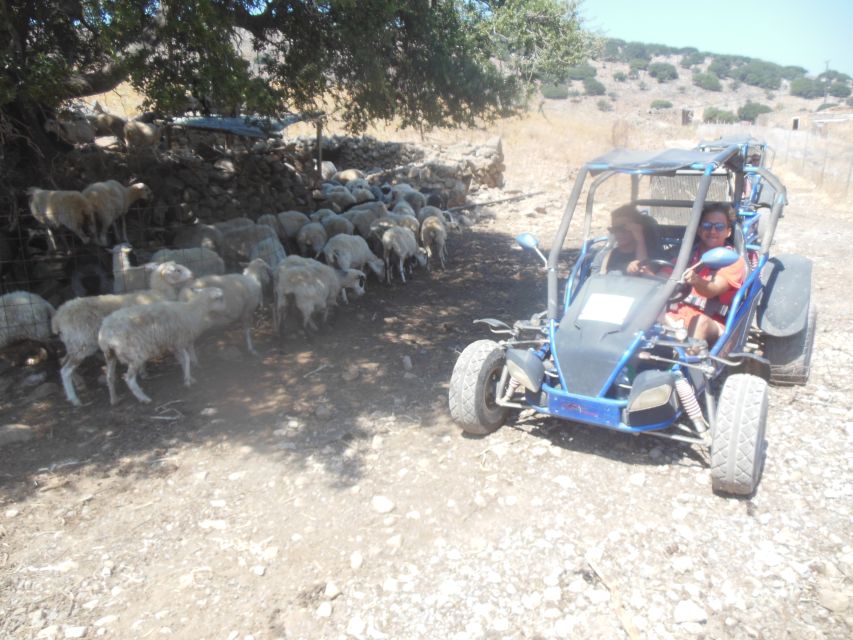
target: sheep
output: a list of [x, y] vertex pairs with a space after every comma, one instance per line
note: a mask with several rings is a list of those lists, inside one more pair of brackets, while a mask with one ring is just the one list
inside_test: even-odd
[[107, 230], [112, 226], [115, 232], [118, 219], [122, 219], [122, 240], [127, 243], [126, 221], [125, 217], [131, 205], [138, 200], [150, 200], [153, 196], [151, 189], [143, 183], [139, 182], [126, 186], [115, 180], [109, 180], [102, 182], [96, 182], [85, 187], [82, 193], [90, 202], [97, 218], [100, 229], [100, 244], [105, 247], [107, 243]]
[[31, 186], [27, 191], [30, 211], [34, 218], [46, 228], [50, 247], [54, 251], [58, 248], [52, 230], [63, 226], [69, 229], [85, 244], [89, 243], [90, 237], [84, 232], [88, 229], [92, 237], [96, 237], [98, 233], [97, 218], [90, 200], [79, 191], [64, 191], [46, 190]]
[[128, 365], [125, 380], [133, 395], [142, 403], [150, 403], [150, 399], [139, 386], [136, 379], [137, 375], [148, 360], [168, 352], [174, 353], [182, 365], [184, 385], [188, 387], [192, 384], [191, 363], [194, 341], [211, 325], [210, 314], [222, 313], [227, 309], [222, 289], [214, 287], [198, 290], [195, 296], [187, 302], [165, 301], [119, 309], [105, 318], [98, 333], [98, 342], [107, 363], [107, 379], [111, 404], [115, 405], [118, 400], [115, 387], [118, 362]]
[[251, 247], [248, 258], [250, 262], [256, 259], [263, 259], [270, 267], [275, 268], [287, 257], [286, 251], [278, 238], [271, 237], [267, 237], [260, 240]]
[[415, 215], [424, 206], [427, 204], [427, 197], [406, 183], [401, 183], [393, 187], [394, 199], [395, 204], [405, 202], [413, 209]]
[[221, 250], [223, 235], [221, 231], [213, 225], [199, 223], [192, 225], [186, 226], [179, 228], [175, 235], [172, 243], [174, 247], [180, 248], [203, 247], [218, 252]]
[[104, 110], [97, 101], [93, 108], [95, 114], [90, 117], [90, 121], [93, 125], [95, 129], [95, 133], [100, 136], [114, 136], [122, 140], [124, 136], [124, 128], [127, 122], [126, 120], [118, 116], [109, 113]]
[[427, 217], [436, 216], [441, 218], [445, 225], [447, 231], [460, 231], [460, 225], [455, 216], [449, 211], [445, 211], [435, 206], [427, 205], [418, 212], [417, 218], [422, 223]]
[[395, 217], [399, 226], [410, 229], [414, 234], [416, 238], [419, 236], [421, 227], [420, 221], [414, 215], [402, 214]]
[[329, 239], [323, 249], [323, 253], [327, 264], [344, 270], [352, 268], [363, 270], [365, 263], [375, 273], [378, 279], [382, 280], [385, 276], [385, 263], [371, 251], [366, 241], [361, 236], [345, 235], [338, 235]]
[[55, 313], [54, 307], [39, 295], [25, 291], [16, 291], [0, 296], [0, 350], [13, 343], [23, 340], [30, 340], [40, 342], [47, 342], [51, 335], [50, 325]]
[[406, 215], [417, 216], [417, 212], [415, 210], [408, 202], [404, 201], [398, 201], [392, 208], [391, 212], [395, 213], [399, 215]]
[[150, 272], [156, 263], [148, 263], [147, 265], [131, 266], [129, 256], [133, 249], [128, 243], [122, 243], [111, 248], [112, 257], [113, 293], [118, 294], [147, 288]]
[[357, 295], [364, 294], [364, 273], [354, 269], [339, 272], [328, 266], [313, 260], [310, 264], [281, 264], [275, 278], [275, 287], [273, 317], [275, 332], [279, 332], [286, 316], [288, 301], [288, 296], [292, 296], [295, 304], [302, 314], [304, 330], [318, 330], [313, 318], [316, 313], [323, 312], [323, 321], [327, 320], [329, 308], [335, 305], [339, 296], [349, 288]]
[[357, 169], [346, 169], [348, 170], [339, 171], [334, 175], [333, 179], [343, 184], [345, 184], [353, 180], [360, 179], [364, 179], [364, 173]]
[[214, 251], [201, 247], [170, 249], [160, 249], [150, 257], [150, 262], [160, 264], [165, 262], [172, 261], [191, 269], [197, 276], [210, 275], [219, 275], [225, 273], [225, 264], [222, 258]]
[[302, 226], [297, 233], [296, 241], [301, 255], [305, 256], [309, 255], [316, 256], [320, 253], [328, 238], [325, 229], [321, 223], [317, 222], [311, 222]]
[[72, 145], [77, 144], [84, 144], [93, 142], [95, 137], [95, 129], [86, 118], [79, 114], [64, 114], [58, 118], [46, 120], [44, 124], [44, 130], [49, 133], [52, 133], [65, 142]]
[[447, 230], [443, 218], [433, 215], [425, 219], [421, 226], [420, 235], [421, 243], [427, 252], [427, 256], [430, 260], [435, 253], [438, 257], [443, 270], [445, 267], [445, 261], [447, 257], [446, 245], [447, 235]]
[[312, 222], [321, 222], [325, 219], [329, 217], [339, 215], [334, 211], [327, 208], [321, 208], [314, 212], [309, 215], [309, 220]]
[[337, 169], [333, 163], [329, 161], [322, 161], [320, 169], [322, 180], [327, 180], [332, 179], [337, 172]]
[[248, 218], [244, 217], [236, 217], [220, 222], [214, 223], [213, 226], [223, 234], [229, 231], [242, 228], [247, 228], [255, 226], [255, 222]]
[[365, 189], [370, 190], [370, 184], [366, 179], [362, 178], [356, 178], [346, 182], [345, 185], [352, 193], [357, 189]]
[[283, 233], [283, 230], [276, 214], [262, 214], [256, 221], [256, 225], [266, 225], [273, 229], [280, 240], [284, 241], [285, 237]]
[[382, 204], [382, 211], [378, 208], [372, 209], [358, 209], [350, 219], [356, 232], [362, 237], [367, 238], [370, 236], [371, 224], [376, 220], [387, 215], [387, 211]]
[[123, 130], [123, 136], [125, 144], [128, 148], [135, 148], [140, 149], [158, 147], [161, 135], [161, 128], [156, 125], [135, 120], [125, 123]]
[[222, 290], [225, 298], [225, 310], [212, 316], [212, 326], [225, 326], [237, 321], [241, 321], [245, 338], [247, 350], [257, 356], [251, 336], [254, 313], [263, 301], [263, 289], [270, 285], [271, 276], [270, 267], [263, 259], [257, 258], [252, 260], [241, 274], [231, 274], [200, 277], [186, 285], [179, 295], [179, 300], [186, 301], [197, 295], [198, 290], [208, 287], [216, 287]]
[[398, 263], [398, 269], [402, 282], [405, 283], [404, 263], [410, 259], [416, 260], [421, 267], [426, 266], [427, 262], [426, 250], [418, 246], [414, 233], [409, 229], [402, 227], [392, 227], [384, 232], [382, 236], [383, 255], [386, 272], [386, 279], [389, 285], [392, 281], [391, 264], [391, 256], [396, 256]]
[[305, 214], [301, 212], [293, 210], [289, 210], [276, 214], [286, 240], [294, 240], [299, 230], [302, 226], [310, 221], [309, 217]]
[[278, 242], [278, 236], [274, 230], [266, 225], [252, 225], [254, 226], [228, 230], [223, 233], [223, 257], [226, 263], [233, 268], [242, 263], [249, 262], [253, 246], [265, 239], [271, 239]]
[[126, 306], [148, 304], [165, 300], [175, 300], [181, 287], [194, 277], [192, 272], [184, 266], [171, 262], [166, 262], [156, 266], [149, 272], [148, 289], [119, 295], [111, 294], [78, 298], [67, 301], [59, 307], [51, 322], [51, 328], [54, 334], [58, 334], [65, 347], [66, 354], [62, 361], [60, 373], [67, 399], [75, 406], [81, 406], [73, 381], [74, 371], [87, 358], [98, 351], [98, 332], [103, 319], [115, 311]]
[[354, 226], [347, 218], [337, 215], [324, 218], [321, 222], [327, 234], [328, 239], [340, 234], [352, 235], [354, 232]]
[[337, 209], [337, 211], [343, 211], [356, 204], [356, 200], [350, 191], [344, 186], [328, 185], [323, 186], [321, 201], [329, 205], [330, 208]]

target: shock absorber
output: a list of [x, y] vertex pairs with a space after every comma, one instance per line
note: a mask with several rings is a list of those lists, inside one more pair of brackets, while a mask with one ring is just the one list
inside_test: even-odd
[[511, 376], [508, 382], [506, 391], [504, 395], [501, 399], [502, 402], [508, 402], [519, 386], [520, 382]]
[[701, 408], [691, 385], [683, 375], [678, 375], [675, 381], [675, 385], [676, 391], [686, 414], [687, 414], [697, 431], [701, 433], [707, 430], [708, 426], [702, 414]]

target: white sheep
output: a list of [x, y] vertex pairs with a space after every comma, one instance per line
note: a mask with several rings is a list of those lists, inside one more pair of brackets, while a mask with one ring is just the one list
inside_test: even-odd
[[340, 234], [352, 235], [354, 232], [354, 227], [351, 221], [344, 217], [339, 215], [335, 215], [324, 218], [321, 222], [327, 234], [328, 239]]
[[191, 247], [193, 248], [169, 249], [160, 249], [151, 256], [150, 262], [159, 264], [172, 261], [184, 266], [193, 271], [197, 276], [210, 275], [217, 275], [225, 273], [225, 264], [223, 260], [215, 251], [202, 247]]
[[385, 278], [385, 266], [383, 261], [372, 252], [363, 237], [350, 235], [338, 235], [329, 239], [323, 249], [323, 253], [327, 264], [343, 270], [355, 268], [363, 271], [365, 263], [374, 273], [380, 281]]
[[121, 243], [110, 250], [112, 255], [113, 294], [117, 294], [144, 289], [149, 287], [149, 278], [151, 270], [157, 266], [154, 262], [137, 266], [131, 265], [129, 255], [134, 249], [127, 243]]
[[125, 119], [105, 111], [97, 101], [93, 107], [94, 115], [90, 117], [90, 121], [95, 128], [95, 134], [102, 136], [114, 136], [121, 140], [124, 136], [124, 128], [127, 122]]
[[89, 200], [96, 215], [100, 229], [100, 244], [105, 247], [107, 243], [107, 231], [112, 226], [115, 232], [119, 218], [122, 222], [122, 240], [127, 243], [126, 219], [125, 217], [131, 205], [138, 200], [150, 200], [153, 196], [151, 189], [143, 183], [139, 182], [126, 186], [115, 180], [92, 183], [83, 189], [82, 194]]
[[357, 169], [351, 168], [337, 172], [333, 177], [333, 179], [343, 184], [347, 184], [351, 181], [364, 178], [365, 174]]
[[339, 296], [348, 289], [357, 295], [364, 294], [364, 273], [354, 269], [340, 272], [314, 260], [314, 264], [281, 264], [275, 278], [275, 285], [273, 317], [275, 331], [279, 332], [286, 316], [289, 297], [293, 299], [293, 303], [301, 311], [304, 329], [318, 330], [313, 318], [315, 314], [322, 313], [324, 323], [327, 319], [330, 307], [335, 305]]
[[263, 214], [257, 218], [256, 225], [266, 225], [273, 229], [280, 240], [284, 241], [285, 237], [281, 225], [276, 214]]
[[339, 211], [343, 211], [356, 204], [356, 200], [350, 191], [345, 187], [341, 185], [335, 185], [323, 184], [321, 201], [330, 208]]
[[287, 256], [285, 249], [277, 237], [267, 237], [260, 240], [251, 247], [248, 258], [250, 262], [256, 259], [262, 259], [272, 268], [276, 268]]
[[218, 253], [221, 249], [223, 235], [221, 231], [213, 225], [198, 223], [197, 224], [180, 227], [176, 232], [172, 243], [174, 247], [179, 248], [204, 247]]
[[443, 218], [438, 216], [433, 215], [426, 218], [421, 225], [420, 234], [421, 244], [426, 250], [428, 259], [432, 259], [433, 255], [437, 255], [439, 259], [442, 269], [444, 269], [447, 256], [446, 246], [447, 236], [447, 230]]
[[406, 203], [413, 209], [415, 216], [421, 208], [427, 204], [427, 200], [426, 196], [406, 183], [399, 183], [392, 188], [395, 206], [402, 202]]
[[137, 121], [128, 121], [123, 128], [123, 135], [125, 144], [129, 149], [133, 148], [138, 149], [153, 148], [158, 146], [160, 141], [162, 131], [158, 125]]
[[395, 203], [391, 211], [396, 214], [401, 215], [407, 215], [416, 216], [417, 212], [408, 202], [402, 200], [396, 203]]
[[357, 233], [364, 238], [368, 238], [370, 234], [370, 227], [373, 222], [379, 218], [387, 215], [389, 211], [380, 203], [373, 203], [379, 206], [368, 208], [355, 208], [350, 212], [354, 212], [350, 218]]
[[81, 406], [73, 381], [74, 371], [87, 358], [98, 351], [98, 332], [104, 318], [123, 307], [177, 299], [178, 291], [193, 278], [193, 273], [185, 267], [174, 262], [166, 262], [157, 266], [149, 272], [148, 289], [119, 295], [111, 294], [78, 298], [67, 301], [58, 308], [51, 324], [53, 333], [58, 334], [65, 347], [66, 352], [60, 372], [67, 399], [75, 406]]
[[197, 294], [197, 290], [209, 287], [216, 287], [222, 290], [225, 300], [225, 311], [211, 315], [212, 326], [225, 326], [238, 321], [242, 322], [247, 350], [253, 354], [257, 354], [252, 342], [251, 333], [254, 313], [263, 301], [263, 290], [270, 284], [271, 274], [268, 264], [263, 259], [253, 259], [241, 274], [233, 274], [206, 276], [194, 280], [184, 287], [179, 296], [180, 301], [187, 301]]
[[358, 187], [350, 191], [355, 199], [356, 203], [363, 203], [373, 201], [377, 199], [374, 194], [369, 187], [365, 188]]
[[54, 307], [39, 295], [25, 291], [15, 291], [0, 296], [0, 350], [17, 341], [30, 340], [44, 343], [50, 340], [51, 333], [50, 327], [51, 320], [55, 313]]
[[300, 253], [304, 256], [318, 256], [328, 238], [325, 229], [321, 223], [317, 222], [310, 222], [301, 227], [297, 234], [296, 240]]
[[30, 211], [34, 218], [46, 228], [51, 249], [55, 251], [57, 247], [52, 230], [61, 227], [65, 227], [72, 231], [84, 244], [88, 244], [90, 236], [86, 234], [87, 229], [93, 238], [98, 236], [97, 218], [91, 202], [80, 191], [58, 190], [48, 190], [32, 187], [27, 190]]
[[289, 241], [295, 240], [297, 233], [302, 226], [310, 222], [309, 216], [301, 212], [293, 210], [289, 210], [276, 214], [283, 232], [285, 239]]
[[406, 283], [404, 266], [407, 261], [414, 260], [422, 267], [426, 266], [428, 261], [426, 251], [418, 245], [414, 233], [409, 229], [402, 227], [393, 227], [386, 230], [382, 236], [383, 255], [386, 272], [386, 280], [390, 284], [392, 280], [391, 259], [396, 256], [398, 263], [398, 269], [402, 282]]
[[252, 250], [259, 242], [267, 238], [278, 242], [278, 236], [274, 230], [266, 225], [255, 225], [248, 227], [229, 229], [223, 232], [222, 254], [226, 264], [233, 268], [249, 261]]
[[321, 222], [326, 218], [338, 215], [336, 212], [331, 209], [325, 208], [321, 208], [314, 212], [309, 215], [310, 221], [315, 222]]
[[128, 365], [125, 380], [130, 390], [140, 402], [147, 403], [152, 401], [139, 386], [136, 379], [139, 372], [149, 360], [169, 352], [174, 353], [182, 365], [184, 386], [192, 385], [191, 364], [194, 342], [211, 324], [211, 314], [225, 312], [226, 305], [222, 290], [213, 287], [200, 290], [187, 302], [165, 301], [119, 309], [104, 319], [98, 334], [98, 342], [107, 363], [107, 379], [111, 404], [115, 405], [118, 400], [115, 387], [118, 362]]

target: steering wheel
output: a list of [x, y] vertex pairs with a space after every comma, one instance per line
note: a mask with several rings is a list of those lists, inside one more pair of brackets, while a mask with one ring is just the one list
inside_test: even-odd
[[[674, 271], [674, 264], [670, 261], [659, 259], [649, 259], [639, 262], [639, 269], [646, 267], [658, 267], [653, 275], [646, 274], [641, 272], [640, 275], [657, 279], [664, 281], [668, 278], [657, 275], [657, 271], [663, 268], [667, 267]], [[680, 281], [675, 288], [667, 303], [671, 304], [680, 302], [688, 296], [692, 288], [688, 283]]]

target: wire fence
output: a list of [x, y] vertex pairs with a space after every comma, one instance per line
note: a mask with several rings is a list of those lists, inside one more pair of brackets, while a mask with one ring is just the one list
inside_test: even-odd
[[843, 206], [853, 206], [853, 143], [836, 134], [846, 123], [825, 122], [814, 124], [805, 129], [797, 130], [766, 126], [720, 125], [703, 125], [698, 128], [703, 138], [709, 136], [702, 132], [707, 129], [713, 135], [727, 135], [747, 134], [767, 142], [775, 153], [772, 168], [783, 169], [809, 181]]

